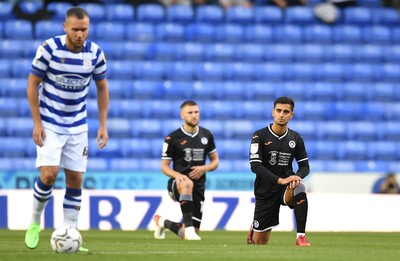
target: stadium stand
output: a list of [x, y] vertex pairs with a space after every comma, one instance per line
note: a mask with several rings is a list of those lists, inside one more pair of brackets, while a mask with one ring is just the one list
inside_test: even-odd
[[[90, 13], [92, 25], [90, 38], [99, 43], [107, 55], [111, 100], [108, 126], [111, 139], [105, 150], [98, 150], [93, 140], [98, 128], [95, 83], [90, 84], [87, 106], [89, 129], [91, 140], [89, 170], [158, 170], [163, 137], [180, 126], [179, 105], [184, 99], [193, 99], [199, 102], [202, 117], [201, 125], [213, 131], [221, 158], [220, 171], [249, 171], [248, 156], [249, 135], [271, 122], [271, 107], [274, 99], [284, 94], [296, 99], [295, 116], [289, 127], [301, 133], [306, 143], [313, 171], [342, 172], [375, 172], [398, 171], [400, 127], [400, 92], [396, 86], [400, 81], [400, 30], [397, 26], [400, 18], [395, 9], [381, 7], [378, 0], [363, 0], [355, 7], [340, 9], [340, 18], [336, 24], [328, 25], [317, 21], [312, 13], [312, 5], [319, 1], [310, 1], [310, 5], [299, 7], [288, 7], [284, 12], [276, 6], [257, 4], [251, 9], [236, 7], [225, 10], [216, 5], [203, 5], [196, 8], [175, 5], [164, 8], [159, 5], [143, 4], [136, 6], [119, 1], [115, 3], [80, 3]], [[35, 147], [30, 138], [32, 125], [29, 107], [26, 100], [26, 81], [32, 59], [43, 40], [63, 32], [61, 23], [70, 4], [62, 1], [49, 3], [45, 8], [56, 13], [51, 19], [34, 22], [15, 18], [9, 3], [2, 1], [0, 5], [0, 144], [0, 169], [27, 169], [34, 168]], [[24, 159], [20, 167], [8, 162]]]

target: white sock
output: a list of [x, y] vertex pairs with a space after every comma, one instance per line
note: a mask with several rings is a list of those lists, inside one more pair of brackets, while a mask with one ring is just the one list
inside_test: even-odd
[[305, 236], [305, 233], [297, 233], [297, 238], [299, 238], [301, 236]]
[[45, 208], [48, 202], [48, 200], [47, 200], [44, 202], [42, 202], [38, 200], [35, 198], [33, 198], [33, 205], [31, 222], [33, 222], [39, 224], [41, 223], [41, 218], [43, 211]]

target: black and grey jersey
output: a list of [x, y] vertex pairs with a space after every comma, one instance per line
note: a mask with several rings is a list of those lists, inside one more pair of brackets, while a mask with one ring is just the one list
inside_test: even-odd
[[[197, 131], [193, 134], [191, 134], [185, 131], [182, 127], [174, 131], [167, 136], [164, 141], [162, 153], [162, 159], [173, 161], [173, 169], [181, 174], [188, 175], [192, 166], [196, 166], [205, 165], [208, 155], [216, 152], [216, 148], [213, 135], [209, 130], [199, 126]], [[197, 180], [196, 183], [204, 185], [206, 178], [204, 174], [201, 179]]]
[[252, 170], [256, 175], [255, 186], [254, 190], [256, 195], [267, 195], [279, 189], [280, 186], [276, 183], [278, 179], [287, 177], [293, 174], [293, 169], [292, 162], [295, 159], [299, 165], [301, 164], [306, 166], [304, 173], [295, 173], [303, 178], [309, 173], [308, 161], [308, 157], [303, 140], [299, 133], [288, 128], [283, 135], [276, 135], [271, 128], [272, 124], [254, 132], [250, 146], [250, 162]]

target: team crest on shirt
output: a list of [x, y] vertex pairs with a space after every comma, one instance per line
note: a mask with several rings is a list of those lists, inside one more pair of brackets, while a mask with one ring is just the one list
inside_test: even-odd
[[91, 59], [84, 59], [83, 64], [85, 67], [91, 67], [92, 66], [92, 62]]
[[201, 142], [204, 146], [205, 145], [208, 143], [208, 139], [206, 137], [202, 137], [204, 138], [201, 138]]
[[291, 140], [290, 142], [289, 140], [289, 146], [290, 148], [294, 148], [296, 145], [295, 141]]
[[270, 151], [269, 153], [270, 157], [269, 161], [270, 165], [275, 165], [277, 164], [278, 152], [276, 151]]

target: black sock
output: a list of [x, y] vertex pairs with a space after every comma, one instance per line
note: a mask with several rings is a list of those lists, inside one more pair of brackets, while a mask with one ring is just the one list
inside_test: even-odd
[[180, 236], [180, 231], [182, 227], [182, 224], [180, 223], [173, 222], [169, 220], [165, 220], [164, 225], [164, 227], [168, 229], [177, 235]]
[[294, 212], [296, 220], [297, 228], [297, 232], [300, 233], [305, 233], [305, 229], [306, 225], [308, 208], [308, 202], [307, 198], [306, 193], [302, 192], [294, 196]]
[[180, 201], [180, 205], [183, 216], [183, 224], [187, 227], [193, 226], [192, 215], [193, 217], [193, 201]]

